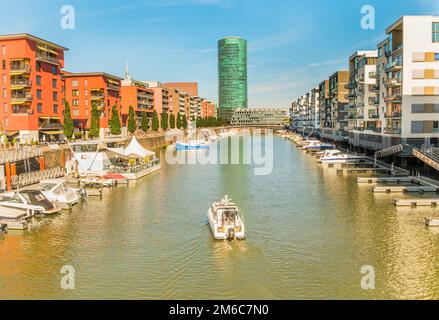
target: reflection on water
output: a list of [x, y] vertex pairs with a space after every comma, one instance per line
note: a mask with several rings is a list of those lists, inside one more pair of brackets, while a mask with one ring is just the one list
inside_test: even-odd
[[[160, 172], [127, 187], [121, 186], [111, 193], [107, 190], [103, 200], [92, 199], [56, 217], [35, 220], [31, 231], [6, 234], [0, 242], [0, 298], [45, 298], [68, 299], [72, 298], [147, 299], [300, 299], [439, 298], [439, 232], [423, 226], [424, 216], [439, 216], [439, 209], [421, 208], [415, 210], [396, 208], [391, 204], [396, 195], [373, 195], [370, 186], [358, 186], [355, 176], [337, 175], [334, 170], [324, 169], [311, 157], [303, 153], [285, 140], [275, 139], [274, 173], [268, 176], [254, 176], [254, 167], [238, 165], [164, 165]], [[220, 199], [225, 194], [229, 194], [245, 213], [247, 241], [217, 242], [212, 239], [206, 216], [211, 203]], [[361, 268], [365, 265], [373, 265], [376, 271], [376, 291], [365, 291], [360, 288]], [[63, 292], [60, 287], [62, 265], [72, 265], [76, 270], [76, 290]]]

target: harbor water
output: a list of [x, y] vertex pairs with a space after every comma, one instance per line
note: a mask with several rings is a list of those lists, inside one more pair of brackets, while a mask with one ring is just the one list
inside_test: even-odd
[[[439, 299], [439, 232], [422, 225], [425, 216], [439, 216], [439, 209], [398, 209], [392, 203], [395, 195], [374, 195], [368, 186], [359, 186], [355, 176], [337, 175], [333, 169], [325, 169], [312, 157], [304, 153], [287, 140], [274, 137], [274, 164], [272, 175], [257, 176], [252, 165], [168, 165], [163, 161], [161, 171], [128, 186], [118, 186], [114, 191], [106, 190], [102, 199], [93, 198], [57, 216], [36, 220], [27, 232], [9, 232], [0, 239], [0, 299], [18, 299], [249, 299]], [[213, 240], [207, 221], [207, 211], [212, 202], [220, 200], [225, 194], [229, 195], [244, 212], [247, 237], [246, 241], [218, 242]], [[62, 290], [60, 283], [63, 275], [60, 271], [65, 264], [75, 268], [75, 290]], [[366, 290], [361, 287], [363, 266], [372, 266], [375, 271], [375, 290]]]

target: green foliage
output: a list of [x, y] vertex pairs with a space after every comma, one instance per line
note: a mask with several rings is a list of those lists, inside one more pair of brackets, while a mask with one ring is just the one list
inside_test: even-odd
[[100, 112], [95, 104], [92, 107], [92, 112], [90, 128], [89, 135], [90, 138], [99, 138], [100, 126]]
[[176, 125], [176, 121], [175, 116], [173, 113], [171, 113], [169, 121], [170, 123], [170, 127], [171, 129], [175, 129]]
[[66, 101], [64, 104], [65, 109], [64, 111], [63, 128], [63, 132], [65, 136], [69, 139], [71, 139], [73, 135], [74, 127], [73, 121], [71, 115], [71, 111], [69, 103]]
[[167, 130], [168, 128], [168, 116], [166, 112], [162, 112], [161, 117], [161, 127], [163, 130]]
[[110, 133], [113, 135], [120, 135], [121, 133], [121, 126], [119, 114], [117, 109], [116, 105], [113, 105], [112, 110], [111, 118], [109, 119], [109, 123]]
[[152, 127], [153, 131], [158, 131], [159, 129], [159, 124], [158, 115], [156, 111], [154, 111], [153, 119], [152, 123]]
[[128, 121], [127, 127], [128, 131], [132, 134], [134, 134], [137, 128], [136, 120], [135, 115], [134, 109], [131, 105], [129, 108]]
[[183, 129], [187, 129], [188, 125], [187, 117], [184, 115], [183, 118], [183, 124], [182, 122]]
[[182, 118], [180, 113], [178, 111], [177, 118], [177, 128], [180, 129], [182, 128]]
[[147, 132], [148, 128], [148, 120], [147, 113], [145, 112], [142, 113], [141, 122], [141, 129], [145, 132]]
[[196, 124], [198, 128], [204, 128], [217, 127], [221, 127], [226, 125], [226, 122], [221, 118], [212, 117], [202, 118], [198, 117], [197, 120]]

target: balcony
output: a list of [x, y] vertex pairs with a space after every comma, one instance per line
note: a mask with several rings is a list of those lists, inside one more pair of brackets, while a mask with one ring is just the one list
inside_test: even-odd
[[385, 97], [384, 100], [387, 103], [400, 103], [402, 100], [402, 96], [400, 94], [396, 94], [394, 95], [390, 95]]
[[[32, 86], [32, 83], [30, 79], [28, 79], [12, 78], [10, 82], [11, 87], [29, 87]], [[15, 89], [17, 88], [13, 88]]]
[[386, 72], [391, 72], [395, 71], [403, 69], [402, 68], [402, 64], [403, 66], [402, 60], [396, 60], [392, 62], [390, 62], [385, 65]]
[[380, 86], [378, 85], [370, 85], [369, 87], [369, 91], [372, 92], [379, 92], [380, 88]]
[[12, 63], [10, 66], [10, 74], [14, 75], [15, 74], [26, 74], [31, 73], [32, 69], [30, 65], [25, 64], [21, 63], [20, 64]]
[[91, 96], [91, 100], [101, 100], [105, 98], [103, 97], [105, 97], [103, 92], [99, 91], [91, 91], [90, 96]]
[[31, 110], [30, 105], [28, 106], [13, 106], [12, 109], [12, 114], [15, 115], [22, 115], [26, 116], [31, 114]]
[[371, 105], [379, 105], [379, 99], [375, 98], [369, 98], [368, 102], [370, 106]]
[[399, 78], [392, 78], [394, 79], [390, 79], [386, 80], [385, 85], [388, 87], [398, 87], [402, 85], [401, 79]]
[[108, 85], [107, 83], [107, 89], [109, 90], [116, 91], [120, 91], [120, 86], [113, 84], [109, 83]]
[[60, 65], [60, 61], [58, 58], [47, 53], [37, 53], [36, 58], [37, 60], [51, 64], [58, 65]]
[[379, 78], [379, 74], [376, 72], [370, 72], [369, 75], [369, 77], [375, 79]]
[[401, 128], [397, 127], [398, 128], [386, 128], [384, 129], [384, 133], [387, 134], [400, 135], [401, 133]]
[[17, 94], [12, 94], [11, 97], [11, 102], [14, 103], [31, 102], [33, 97], [32, 98], [32, 94], [28, 93], [21, 93]]
[[371, 113], [368, 115], [369, 119], [377, 119], [381, 118], [379, 116], [379, 114], [375, 113]]
[[389, 118], [400, 119], [402, 115], [403, 114], [399, 111], [394, 111], [392, 112], [387, 112], [385, 115], [386, 118]]

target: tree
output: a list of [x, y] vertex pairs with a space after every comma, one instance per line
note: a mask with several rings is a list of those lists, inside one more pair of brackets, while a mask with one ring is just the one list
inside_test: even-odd
[[147, 113], [145, 112], [142, 113], [141, 122], [141, 129], [146, 133], [148, 129], [148, 120]]
[[166, 112], [162, 112], [161, 117], [161, 127], [163, 130], [167, 130], [168, 128], [168, 116]]
[[121, 125], [118, 111], [116, 105], [113, 105], [112, 110], [111, 118], [109, 120], [110, 133], [113, 135], [120, 135], [121, 133]]
[[90, 126], [89, 137], [93, 138], [97, 138], [99, 137], [100, 127], [100, 113], [96, 105], [92, 105], [92, 111], [91, 122]]
[[182, 120], [181, 115], [178, 111], [177, 118], [177, 128], [180, 129], [182, 128]]
[[71, 111], [69, 103], [66, 100], [64, 104], [65, 106], [64, 114], [63, 127], [63, 132], [65, 136], [69, 139], [71, 139], [73, 135], [74, 127], [73, 121], [71, 115]]
[[134, 109], [131, 105], [129, 108], [128, 122], [127, 126], [128, 130], [131, 134], [134, 134], [137, 128], [137, 124], [136, 122]]
[[158, 115], [156, 111], [154, 111], [152, 123], [152, 130], [154, 131], [158, 131], [159, 129], [159, 124]]
[[169, 121], [170, 123], [170, 127], [171, 129], [175, 129], [176, 124], [175, 115], [172, 113], [171, 113]]
[[188, 125], [187, 119], [185, 115], [183, 117], [183, 124], [182, 122], [183, 129], [187, 129]]

